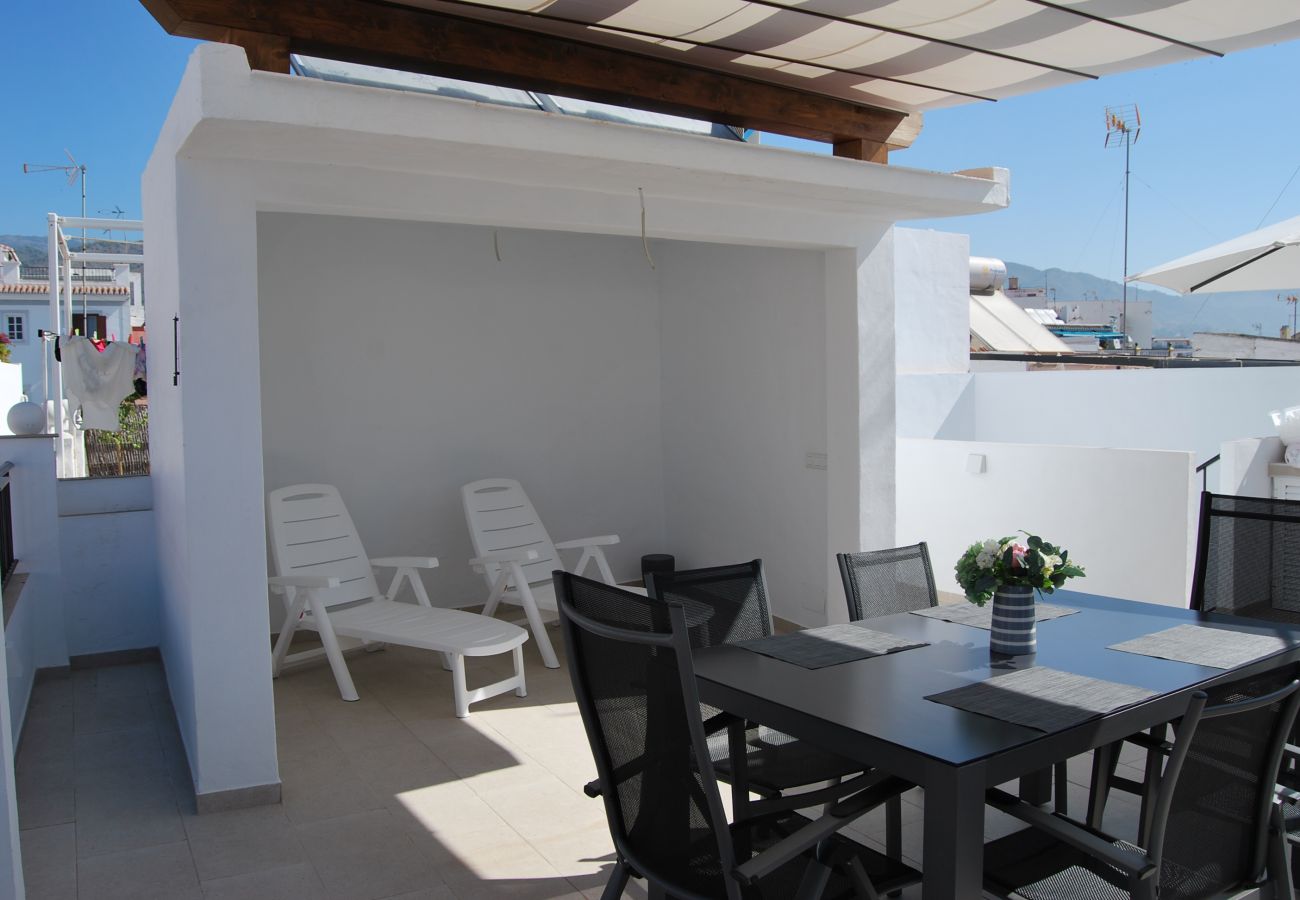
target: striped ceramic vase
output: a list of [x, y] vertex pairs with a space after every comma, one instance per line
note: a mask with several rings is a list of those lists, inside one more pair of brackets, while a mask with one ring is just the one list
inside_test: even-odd
[[1033, 588], [1028, 586], [1002, 585], [995, 593], [993, 601], [990, 647], [991, 652], [1009, 655], [1020, 655], [1036, 653], [1036, 623]]

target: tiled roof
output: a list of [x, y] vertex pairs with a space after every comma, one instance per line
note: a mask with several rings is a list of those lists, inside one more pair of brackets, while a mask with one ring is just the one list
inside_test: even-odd
[[[73, 284], [73, 294], [109, 295], [129, 296], [130, 290], [128, 286], [122, 285], [89, 285]], [[49, 290], [48, 284], [38, 283], [0, 283], [0, 294], [48, 294]]]

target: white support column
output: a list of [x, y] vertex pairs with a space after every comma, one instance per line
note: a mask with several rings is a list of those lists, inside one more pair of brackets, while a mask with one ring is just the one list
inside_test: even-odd
[[892, 230], [884, 223], [864, 234], [860, 248], [826, 251], [826, 294], [828, 543], [827, 622], [844, 622], [848, 616], [834, 554], [893, 546], [895, 525], [895, 385], [893, 255]]
[[[49, 283], [49, 329], [57, 333], [61, 330], [60, 277], [59, 227], [57, 213], [48, 213], [48, 232], [47, 248], [48, 260], [47, 274]], [[46, 408], [53, 421], [52, 431], [56, 434], [55, 455], [55, 472], [61, 475], [63, 460], [63, 422], [62, 409], [63, 383], [61, 365], [52, 360], [52, 348], [45, 351], [49, 356], [52, 369], [50, 383], [52, 391], [47, 389]]]
[[[144, 180], [145, 217], [152, 235], [150, 304], [157, 333], [151, 344], [154, 365], [166, 373], [172, 366], [172, 316], [179, 315], [180, 373], [177, 386], [167, 377], [156, 379], [151, 390], [151, 447], [156, 444], [153, 480], [162, 566], [163, 648], [170, 688], [198, 794], [213, 794], [279, 785], [268, 635], [261, 422], [261, 371], [258, 346], [257, 219], [254, 192], [236, 164], [187, 159], [170, 149], [157, 152]], [[259, 797], [274, 796], [268, 791], [253, 791]]]

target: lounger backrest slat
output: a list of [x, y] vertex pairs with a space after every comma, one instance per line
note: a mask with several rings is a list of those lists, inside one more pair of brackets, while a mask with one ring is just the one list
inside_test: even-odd
[[[494, 478], [480, 480], [464, 486], [462, 492], [466, 516], [476, 556], [507, 550], [533, 550], [539, 557], [522, 566], [528, 583], [550, 582], [552, 571], [564, 568], [552, 541], [530, 501], [517, 480]], [[500, 566], [494, 564], [487, 567], [486, 580], [490, 586], [496, 579]]]
[[336, 588], [322, 590], [317, 593], [328, 606], [377, 597], [379, 592], [369, 561], [350, 516], [334, 486], [306, 484], [276, 489], [269, 495], [268, 514], [274, 568], [277, 575], [329, 575], [339, 577], [342, 583]]

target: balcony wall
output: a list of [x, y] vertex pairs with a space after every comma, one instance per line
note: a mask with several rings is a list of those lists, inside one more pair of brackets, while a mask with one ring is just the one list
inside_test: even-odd
[[64, 562], [64, 624], [69, 656], [78, 656], [155, 647], [160, 643], [160, 593], [158, 573], [158, 541], [154, 525], [151, 478], [147, 476], [64, 480], [58, 483], [59, 532]]
[[1003, 537], [1027, 530], [1068, 549], [1072, 558], [1085, 567], [1088, 575], [1070, 586], [1091, 593], [1185, 607], [1189, 594], [1193, 557], [1188, 535], [1195, 532], [1196, 508], [1192, 484], [1195, 462], [1190, 452], [1104, 449], [1068, 446], [900, 438], [898, 456], [898, 543], [928, 542], [938, 589], [960, 594], [952, 567], [968, 546], [978, 540]]

